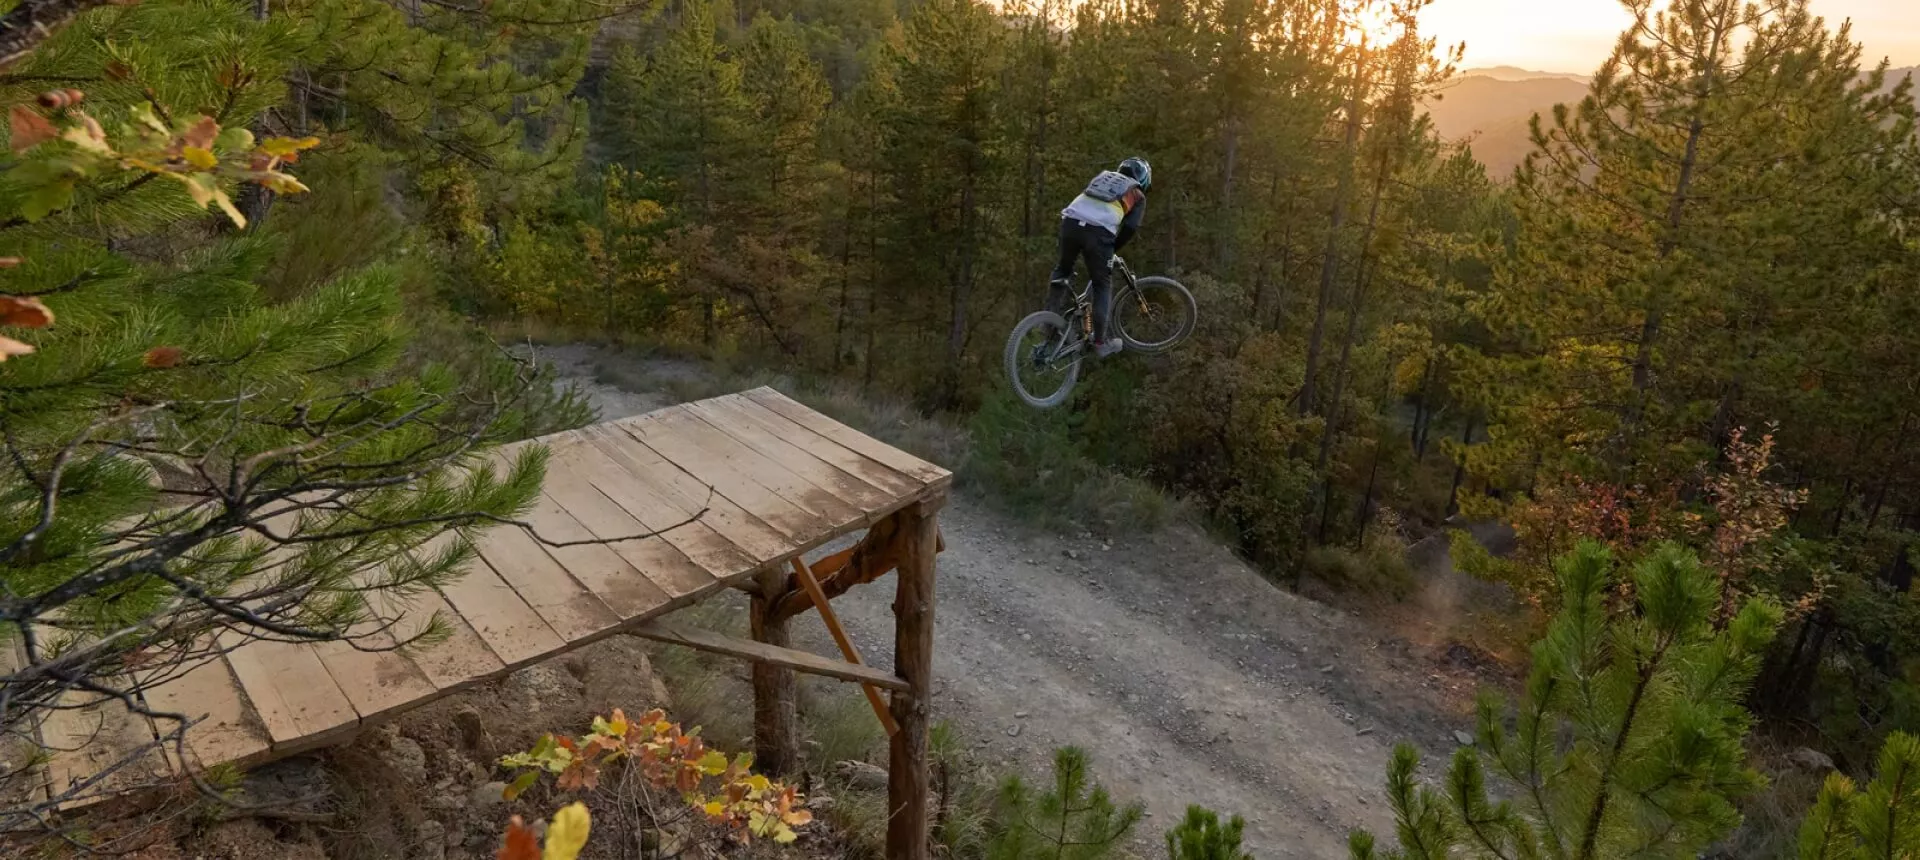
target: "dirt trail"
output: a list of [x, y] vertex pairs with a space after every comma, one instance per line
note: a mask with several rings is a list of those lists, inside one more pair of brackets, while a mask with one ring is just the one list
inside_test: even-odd
[[[1045, 772], [1053, 748], [1071, 743], [1092, 752], [1098, 777], [1121, 796], [1145, 801], [1152, 816], [1141, 830], [1142, 849], [1157, 855], [1160, 835], [1193, 802], [1248, 819], [1248, 848], [1260, 858], [1344, 857], [1346, 832], [1358, 826], [1391, 833], [1382, 779], [1392, 743], [1406, 738], [1429, 750], [1449, 750], [1466, 722], [1457, 705], [1472, 683], [1461, 670], [1359, 619], [1276, 588], [1205, 535], [1185, 526], [1113, 538], [1038, 533], [962, 492], [941, 515], [947, 549], [939, 561], [935, 711], [963, 729], [984, 761]], [[586, 389], [606, 419], [632, 414], [674, 402], [664, 391], [623, 391], [598, 382], [594, 367], [611, 359], [582, 347], [542, 353]], [[886, 655], [891, 649], [890, 586], [859, 588], [836, 603], [863, 654]], [[814, 615], [799, 623], [815, 648], [831, 649]]]

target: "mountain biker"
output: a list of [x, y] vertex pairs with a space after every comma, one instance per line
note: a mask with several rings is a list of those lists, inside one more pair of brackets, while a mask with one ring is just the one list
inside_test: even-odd
[[1151, 167], [1143, 157], [1127, 157], [1113, 170], [1100, 172], [1063, 211], [1059, 234], [1059, 260], [1049, 285], [1049, 307], [1065, 308], [1071, 300], [1071, 285], [1077, 260], [1084, 257], [1090, 269], [1095, 354], [1103, 358], [1121, 350], [1123, 342], [1112, 334], [1109, 324], [1112, 299], [1111, 265], [1116, 252], [1127, 244], [1139, 228], [1144, 212], [1145, 196], [1151, 185]]

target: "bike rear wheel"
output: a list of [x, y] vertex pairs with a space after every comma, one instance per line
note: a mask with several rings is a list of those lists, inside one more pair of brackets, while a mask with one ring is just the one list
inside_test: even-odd
[[1028, 405], [1038, 408], [1052, 408], [1066, 401], [1077, 381], [1083, 354], [1081, 341], [1073, 336], [1064, 317], [1051, 311], [1040, 311], [1029, 315], [1017, 324], [1010, 335], [1005, 351], [1005, 367], [1013, 390]]
[[1163, 352], [1182, 341], [1193, 332], [1197, 316], [1197, 303], [1190, 291], [1175, 280], [1165, 277], [1152, 276], [1139, 278], [1114, 299], [1113, 322], [1116, 330], [1129, 350], [1151, 355]]

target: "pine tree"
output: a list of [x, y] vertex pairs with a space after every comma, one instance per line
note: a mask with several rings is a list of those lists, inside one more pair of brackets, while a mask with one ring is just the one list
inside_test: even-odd
[[1895, 860], [1920, 854], [1920, 741], [1901, 731], [1890, 735], [1882, 748], [1873, 779], [1863, 790], [1842, 773], [1830, 774], [1799, 832], [1798, 856], [1802, 860]]
[[[159, 744], [177, 744], [189, 715], [156, 711], [139, 691], [257, 637], [395, 647], [389, 626], [413, 595], [455, 577], [470, 556], [469, 533], [516, 515], [538, 494], [544, 454], [532, 448], [507, 462], [489, 459], [488, 448], [584, 414], [575, 404], [548, 398], [548, 381], [503, 358], [456, 370], [434, 365], [399, 367], [410, 333], [396, 264], [364, 265], [278, 299], [262, 287], [279, 251], [272, 237], [209, 230], [214, 218], [242, 220], [231, 200], [241, 182], [259, 182], [285, 194], [303, 190], [284, 165], [315, 142], [252, 136], [243, 127], [250, 117], [285, 108], [285, 78], [300, 45], [284, 22], [262, 22], [237, 5], [155, 2], [95, 11], [53, 36], [17, 66], [24, 74], [82, 75], [99, 83], [30, 108], [20, 78], [5, 84], [14, 112], [13, 154], [0, 198], [0, 256], [12, 258], [0, 297], [9, 308], [36, 308], [38, 328], [17, 333], [36, 351], [0, 363], [0, 431], [9, 464], [0, 480], [0, 634], [16, 642], [26, 659], [0, 679], [0, 732], [24, 733], [51, 708], [115, 701], [155, 722]], [[13, 831], [94, 787], [76, 786], [0, 812], [0, 826]]]
[[1245, 821], [1236, 814], [1223, 826], [1216, 813], [1199, 806], [1189, 806], [1182, 822], [1166, 834], [1169, 860], [1252, 860], [1252, 855], [1244, 851], [1241, 846]]
[[749, 142], [744, 130], [752, 106], [743, 91], [740, 63], [722, 43], [713, 4], [701, 0], [682, 5], [678, 22], [666, 42], [649, 58], [629, 49], [616, 57], [607, 82], [608, 98], [615, 121], [615, 156], [648, 176], [671, 184], [667, 201], [685, 220], [672, 238], [673, 253], [687, 275], [689, 293], [698, 299], [701, 342], [715, 344], [724, 321], [724, 288], [714, 271], [738, 234], [737, 196], [744, 188], [738, 168]]
[[[1510, 726], [1493, 694], [1480, 699], [1476, 745], [1456, 752], [1441, 790], [1417, 784], [1418, 752], [1409, 744], [1398, 745], [1389, 768], [1389, 796], [1397, 822], [1398, 850], [1377, 851], [1372, 833], [1356, 832], [1350, 840], [1353, 858], [1564, 857], [1586, 860], [1624, 856], [1690, 858], [1739, 822], [1733, 800], [1761, 786], [1761, 778], [1746, 766], [1743, 742], [1751, 720], [1743, 698], [1782, 612], [1767, 599], [1749, 600], [1723, 628], [1712, 623], [1719, 605], [1716, 578], [1683, 549], [1660, 547], [1634, 566], [1631, 589], [1637, 611], [1630, 614], [1609, 609], [1614, 561], [1606, 548], [1587, 542], [1558, 563], [1563, 607], [1533, 651], [1533, 667]], [[1507, 784], [1490, 793], [1489, 771]]]
[[963, 381], [976, 372], [967, 352], [985, 303], [977, 290], [989, 270], [987, 257], [1001, 249], [995, 214], [1003, 184], [993, 181], [1003, 167], [1004, 143], [999, 136], [999, 70], [1005, 56], [1005, 30], [986, 7], [971, 0], [930, 0], [906, 20], [901, 39], [889, 60], [897, 89], [908, 97], [895, 101], [887, 118], [886, 172], [895, 206], [888, 216], [893, 226], [888, 266], [898, 302], [938, 344], [932, 402], [942, 406], [959, 406]]
[[[1498, 442], [1482, 453], [1481, 472], [1570, 471], [1626, 483], [1664, 483], [1708, 457], [1747, 410], [1761, 378], [1804, 378], [1790, 367], [1809, 351], [1792, 332], [1849, 303], [1843, 298], [1888, 251], [1868, 251], [1893, 224], [1864, 214], [1885, 209], [1880, 165], [1910, 146], [1911, 105], [1896, 107], [1857, 83], [1858, 51], [1843, 33], [1833, 37], [1800, 0], [1759, 7], [1734, 0], [1689, 0], [1660, 11], [1635, 2], [1636, 22], [1595, 77], [1586, 100], [1535, 122], [1535, 152], [1516, 176], [1521, 242], [1500, 273], [1482, 316], [1503, 352], [1476, 369]], [[1785, 307], [1813, 309], [1787, 319]], [[1774, 411], [1747, 420], [1785, 419]]]
[[1055, 751], [1053, 785], [1038, 794], [1017, 776], [1008, 777], [1002, 784], [992, 818], [994, 833], [986, 848], [988, 860], [1091, 860], [1112, 855], [1145, 814], [1140, 804], [1117, 806], [1105, 788], [1094, 784], [1086, 752], [1066, 746]]

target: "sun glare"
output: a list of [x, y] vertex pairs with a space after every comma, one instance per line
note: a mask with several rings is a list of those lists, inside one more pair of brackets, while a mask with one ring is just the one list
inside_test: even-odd
[[1392, 40], [1396, 24], [1395, 13], [1389, 0], [1348, 0], [1343, 4], [1345, 23], [1344, 41], [1348, 44], [1376, 46]]

